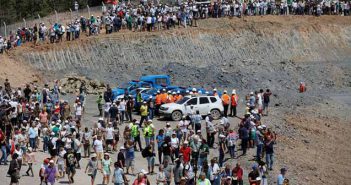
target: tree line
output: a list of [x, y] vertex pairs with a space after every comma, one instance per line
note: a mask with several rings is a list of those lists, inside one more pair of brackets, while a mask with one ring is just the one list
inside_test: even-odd
[[84, 9], [87, 5], [92, 6], [97, 6], [101, 5], [102, 0], [4, 0], [0, 0], [0, 24], [1, 22], [0, 28], [5, 21], [7, 25], [18, 21], [22, 21], [23, 18], [28, 19], [34, 19], [38, 18], [38, 13], [42, 17], [52, 14], [55, 10], [58, 12], [62, 12], [67, 11], [70, 9], [74, 10], [75, 1], [79, 4], [79, 9]]

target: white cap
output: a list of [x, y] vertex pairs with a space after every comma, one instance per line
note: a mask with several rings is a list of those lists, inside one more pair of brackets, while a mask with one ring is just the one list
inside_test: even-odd
[[188, 141], [186, 140], [185, 139], [184, 144], [188, 144]]
[[175, 93], [177, 92], [172, 92], [173, 95], [177, 94]]
[[167, 121], [166, 125], [170, 125], [169, 121], [168, 123]]
[[159, 89], [157, 92], [158, 93], [160, 93]]
[[250, 92], [250, 95], [254, 95], [254, 92]]
[[261, 125], [256, 128], [258, 129], [263, 129], [263, 127]]
[[221, 138], [225, 138], [226, 136], [222, 134], [220, 134], [219, 137]]
[[189, 90], [186, 90], [186, 93], [189, 93]]
[[224, 90], [223, 93], [227, 93], [227, 90]]
[[214, 87], [213, 91], [217, 91], [216, 87], [215, 89]]
[[180, 91], [178, 89], [177, 93], [180, 94]]
[[54, 160], [50, 160], [49, 163], [54, 163]]
[[236, 90], [234, 88], [232, 91], [232, 94], [236, 94]]
[[196, 92], [196, 88], [192, 88], [192, 91], [195, 92]]
[[154, 97], [150, 96], [149, 95], [149, 99], [152, 99]]

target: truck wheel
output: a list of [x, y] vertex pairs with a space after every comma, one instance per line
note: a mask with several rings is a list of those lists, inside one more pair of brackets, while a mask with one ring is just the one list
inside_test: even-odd
[[173, 111], [171, 116], [172, 120], [177, 121], [181, 120], [182, 119], [182, 115], [181, 111], [177, 110], [175, 111]]
[[220, 111], [218, 109], [214, 109], [210, 111], [211, 115], [212, 115], [213, 119], [218, 120], [216, 119], [220, 119], [221, 115]]

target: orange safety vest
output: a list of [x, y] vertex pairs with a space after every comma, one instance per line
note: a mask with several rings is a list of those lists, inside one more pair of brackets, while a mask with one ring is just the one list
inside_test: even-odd
[[161, 102], [163, 103], [167, 103], [167, 99], [168, 95], [166, 93], [162, 93], [164, 94], [161, 94]]
[[173, 96], [172, 95], [168, 95], [167, 99], [167, 103], [173, 103], [174, 101]]
[[162, 99], [161, 94], [157, 94], [155, 98], [155, 104], [157, 105], [161, 105], [162, 103]]
[[179, 101], [178, 100], [178, 95], [174, 95], [173, 98], [173, 102]]
[[234, 95], [234, 93], [231, 97], [231, 105], [233, 106], [237, 106], [238, 96], [239, 95]]
[[229, 105], [230, 98], [229, 95], [225, 94], [223, 94], [221, 99], [222, 99], [223, 106], [224, 105]]
[[181, 100], [183, 97], [182, 95], [177, 95], [177, 101]]

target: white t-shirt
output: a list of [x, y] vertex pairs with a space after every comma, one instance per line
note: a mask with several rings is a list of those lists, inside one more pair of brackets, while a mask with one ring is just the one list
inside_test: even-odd
[[110, 139], [108, 140], [113, 139], [114, 135], [114, 128], [110, 127], [106, 128], [106, 139]]
[[77, 106], [76, 109], [76, 115], [81, 116], [82, 114], [82, 106]]
[[178, 148], [179, 146], [179, 139], [177, 137], [173, 138], [172, 136], [171, 141], [171, 146], [174, 148]]
[[94, 141], [94, 147], [97, 153], [98, 152], [103, 152], [103, 145], [102, 140], [98, 140], [98, 139]]

